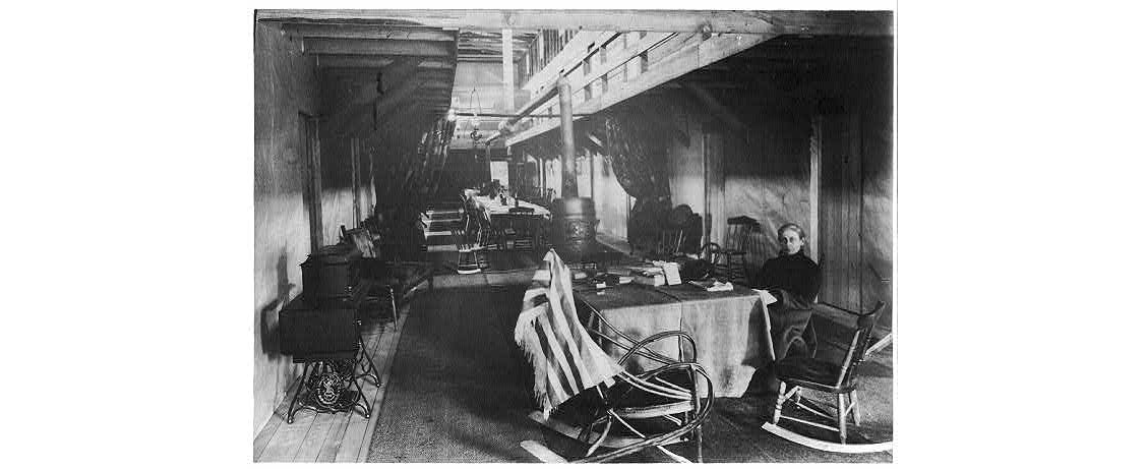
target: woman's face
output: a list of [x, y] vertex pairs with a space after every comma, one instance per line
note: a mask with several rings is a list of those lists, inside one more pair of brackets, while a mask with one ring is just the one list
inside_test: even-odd
[[798, 232], [792, 229], [788, 229], [780, 233], [778, 240], [782, 253], [787, 255], [797, 253], [803, 246], [804, 242]]

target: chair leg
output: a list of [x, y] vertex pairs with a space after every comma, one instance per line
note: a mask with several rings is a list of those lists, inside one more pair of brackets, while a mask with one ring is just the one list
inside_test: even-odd
[[837, 394], [838, 414], [837, 419], [840, 442], [845, 444], [847, 435], [846, 428], [847, 413], [846, 410], [846, 394]]
[[737, 266], [734, 261], [729, 259], [729, 270], [728, 277], [733, 281], [738, 280], [743, 283], [747, 282], [746, 264], [745, 255], [737, 255], [734, 257], [738, 258]]
[[[694, 405], [695, 413], [690, 417], [695, 418], [700, 411], [701, 404], [699, 394], [699, 374], [692, 369], [691, 375], [692, 389], [692, 404]], [[702, 424], [695, 429], [694, 434], [696, 445], [696, 459], [698, 463], [702, 463], [702, 447], [703, 443], [702, 432]]]
[[703, 462], [702, 449], [703, 444], [702, 431], [702, 426], [700, 425], [696, 430], [696, 460], [699, 464]]
[[860, 412], [859, 403], [857, 398], [857, 394], [856, 390], [852, 390], [849, 394], [849, 400], [853, 408], [853, 419], [856, 426], [861, 426], [860, 417], [861, 419]]
[[391, 299], [391, 305], [394, 324], [395, 328], [398, 320], [398, 312], [396, 302], [396, 294], [395, 290], [393, 286], [388, 286], [390, 301]]

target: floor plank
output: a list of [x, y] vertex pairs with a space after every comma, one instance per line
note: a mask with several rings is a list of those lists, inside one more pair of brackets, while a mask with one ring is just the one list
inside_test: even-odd
[[345, 427], [347, 420], [346, 415], [342, 414], [321, 413], [315, 416], [314, 421], [306, 437], [301, 444], [298, 452], [293, 459], [294, 462], [316, 462], [326, 439], [328, 434], [337, 429]]
[[368, 421], [355, 414], [354, 418], [350, 419], [334, 458], [334, 462], [359, 462], [364, 461], [363, 448], [368, 451], [369, 441], [381, 407], [381, 397], [385, 394], [379, 391], [384, 388], [387, 382], [393, 355], [400, 338], [400, 333], [409, 314], [407, 302], [399, 315], [399, 320], [395, 326], [386, 328], [379, 336], [371, 351], [375, 366], [378, 366], [382, 381], [378, 387], [369, 382], [363, 389], [368, 400], [371, 404], [371, 417]]
[[256, 437], [253, 447], [253, 460], [257, 462], [261, 460], [264, 452], [276, 435], [279, 428], [286, 425], [285, 418], [289, 405], [297, 386], [297, 378], [288, 389], [283, 400], [274, 411], [267, 422]]
[[294, 423], [281, 425], [259, 458], [259, 462], [292, 462], [299, 451], [314, 421], [314, 412], [300, 412], [295, 415]]
[[[354, 414], [353, 412], [332, 414], [328, 413], [318, 414], [306, 438], [302, 443], [298, 453], [294, 458], [294, 462], [317, 462], [323, 453], [330, 454], [336, 454], [336, 448], [332, 451], [326, 448], [330, 433], [342, 436]], [[379, 325], [370, 324], [363, 332], [363, 342], [367, 353], [371, 353], [380, 340]], [[333, 444], [340, 444], [340, 437], [337, 443], [329, 442]]]
[[[297, 383], [295, 382], [289, 393], [268, 422], [255, 439], [253, 453], [255, 462], [335, 462], [347, 436], [347, 431], [354, 419], [364, 423], [359, 413], [318, 414], [312, 411], [303, 411], [296, 413], [294, 424], [286, 424], [284, 420]], [[379, 351], [386, 349], [388, 342], [393, 340], [392, 325], [371, 321], [363, 327], [363, 340], [366, 348], [379, 366]], [[366, 400], [372, 401], [377, 393], [372, 380], [367, 378], [362, 385]], [[364, 431], [352, 452], [348, 452], [344, 460], [356, 454]]]
[[274, 411], [268, 421], [256, 436], [253, 447], [253, 460], [256, 462], [260, 460], [262, 454], [269, 443], [276, 433], [283, 420], [278, 415], [285, 414], [285, 407], [283, 406], [288, 404], [291, 395], [287, 394], [285, 401], [279, 408]]
[[324, 463], [334, 462], [349, 424], [349, 418], [345, 417], [338, 426], [333, 429], [326, 435], [326, 439], [322, 443], [316, 461]]

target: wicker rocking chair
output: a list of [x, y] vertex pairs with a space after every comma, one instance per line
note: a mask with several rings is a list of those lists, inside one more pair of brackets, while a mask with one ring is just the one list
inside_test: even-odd
[[[702, 462], [702, 425], [713, 407], [714, 396], [713, 385], [705, 370], [694, 361], [695, 347], [693, 339], [682, 331], [665, 331], [638, 341], [613, 331], [611, 339], [601, 329], [612, 327], [596, 312], [588, 307], [593, 316], [587, 321], [588, 329], [581, 324], [571, 298], [571, 290], [551, 287], [540, 319], [569, 319], [568, 328], [554, 327], [548, 330], [557, 335], [562, 330], [573, 337], [557, 337], [555, 341], [564, 350], [552, 350], [551, 357], [573, 357], [573, 368], [582, 369], [609, 370], [603, 381], [556, 400], [552, 394], [560, 394], [559, 381], [549, 381], [547, 395], [541, 400], [552, 403], [555, 408], [529, 414], [533, 420], [587, 447], [583, 457], [574, 462], [603, 463], [654, 447], [678, 462], [691, 462], [664, 447], [689, 440], [696, 445], [696, 460]], [[544, 257], [548, 268], [538, 272], [536, 279], [546, 277], [560, 285], [572, 285], [569, 273], [553, 250]], [[569, 462], [538, 442], [529, 440], [520, 444], [543, 462]], [[681, 357], [673, 358], [651, 350], [649, 346], [663, 340], [678, 340], [691, 346], [681, 351]], [[526, 292], [525, 310], [517, 324], [518, 343], [525, 345], [520, 333], [542, 328], [535, 319], [525, 319], [528, 313], [542, 306], [531, 306]], [[618, 360], [611, 359], [595, 341], [573, 339], [584, 332], [600, 340], [607, 340], [626, 353]], [[653, 369], [634, 374], [624, 370], [622, 365], [638, 355], [660, 365]], [[544, 356], [526, 349], [535, 367], [545, 368]], [[558, 372], [550, 367], [544, 370], [536, 369], [538, 380]]]

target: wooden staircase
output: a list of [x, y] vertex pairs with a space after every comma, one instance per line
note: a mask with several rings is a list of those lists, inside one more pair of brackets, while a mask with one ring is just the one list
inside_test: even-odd
[[462, 207], [459, 202], [436, 202], [431, 204], [422, 220], [426, 228], [424, 233], [427, 246], [432, 250], [444, 250], [455, 249], [454, 241], [452, 237], [451, 228], [453, 224], [462, 222], [464, 213]]

